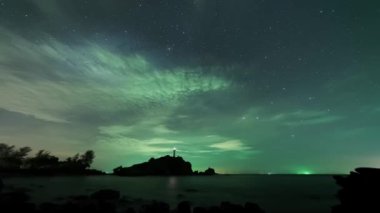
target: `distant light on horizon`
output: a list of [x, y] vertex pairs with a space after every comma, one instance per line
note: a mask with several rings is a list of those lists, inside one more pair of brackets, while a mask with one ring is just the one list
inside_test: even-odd
[[314, 174], [312, 171], [308, 170], [301, 170], [297, 171], [297, 174], [300, 175], [309, 175]]

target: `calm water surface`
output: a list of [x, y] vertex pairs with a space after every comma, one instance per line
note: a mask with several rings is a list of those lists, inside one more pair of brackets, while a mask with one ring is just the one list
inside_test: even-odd
[[331, 176], [326, 176], [256, 175], [219, 175], [221, 176], [187, 177], [128, 177], [106, 176], [74, 177], [37, 177], [29, 178], [21, 177], [4, 179], [4, 183], [9, 186], [20, 187], [24, 187], [29, 189], [34, 201], [38, 202], [47, 201], [51, 201], [57, 198], [72, 195], [88, 194], [99, 189], [109, 188], [121, 191], [122, 195], [131, 198], [141, 198], [145, 200], [159, 200], [167, 202], [174, 206], [181, 200], [189, 200], [196, 205], [206, 205], [217, 204], [224, 200], [239, 203], [243, 203], [247, 201], [256, 202], [268, 212], [330, 212], [330, 207], [338, 203], [334, 195], [338, 189]]

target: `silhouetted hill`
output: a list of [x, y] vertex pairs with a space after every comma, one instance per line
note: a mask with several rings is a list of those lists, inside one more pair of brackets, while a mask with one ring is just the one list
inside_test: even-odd
[[156, 175], [193, 175], [192, 167], [191, 163], [186, 161], [181, 157], [173, 157], [166, 155], [168, 156], [161, 157], [157, 159], [152, 158], [147, 162], [136, 164], [130, 167], [118, 167], [113, 170], [115, 175], [126, 176], [133, 176]]

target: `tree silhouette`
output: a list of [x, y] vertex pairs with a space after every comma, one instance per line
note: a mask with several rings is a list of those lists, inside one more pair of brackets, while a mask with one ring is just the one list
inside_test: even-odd
[[95, 157], [94, 151], [90, 150], [89, 150], [84, 153], [85, 154], [80, 155], [79, 153], [76, 154], [72, 157], [67, 158], [62, 164], [63, 164], [63, 167], [69, 170], [82, 170], [86, 169], [90, 167]]
[[50, 169], [57, 168], [57, 167], [59, 163], [59, 159], [56, 157], [51, 155], [50, 152], [49, 152], [45, 150], [40, 150], [36, 153], [35, 157], [27, 159], [25, 164], [27, 168], [36, 169]]
[[91, 150], [87, 150], [85, 153], [81, 154], [78, 153], [71, 157], [69, 157], [63, 161], [59, 161], [59, 158], [53, 155], [49, 152], [45, 150], [40, 150], [32, 157], [27, 157], [28, 153], [31, 151], [31, 147], [22, 147], [17, 149], [13, 146], [1, 143], [0, 144], [0, 172], [18, 172], [25, 173], [30, 172], [34, 174], [102, 174], [102, 172], [94, 169], [90, 169], [91, 164], [92, 164], [95, 157], [95, 153]]
[[7, 169], [17, 169], [21, 168], [22, 165], [25, 159], [25, 158], [31, 150], [31, 148], [29, 147], [22, 147], [17, 150], [16, 150], [14, 146], [10, 146], [6, 144], [0, 143], [0, 168]]
[[95, 157], [94, 151], [90, 150], [86, 151], [82, 156], [81, 154], [80, 160], [85, 169], [89, 168], [91, 165]]

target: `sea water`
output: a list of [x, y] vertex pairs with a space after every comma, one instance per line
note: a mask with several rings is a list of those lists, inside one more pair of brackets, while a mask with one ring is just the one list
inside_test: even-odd
[[327, 175], [219, 175], [215, 176], [197, 176], [175, 177], [129, 177], [107, 176], [67, 177], [20, 177], [6, 178], [2, 181], [10, 188], [22, 188], [27, 189], [32, 198], [36, 202], [53, 201], [58, 198], [67, 196], [89, 194], [100, 189], [112, 189], [119, 190], [122, 195], [130, 199], [157, 200], [167, 202], [173, 207], [180, 201], [185, 200], [191, 201], [193, 205], [199, 205], [206, 206], [219, 204], [222, 201], [228, 201], [241, 204], [248, 202], [254, 202], [258, 204], [269, 213], [286, 212], [330, 212], [331, 206], [338, 204], [335, 195], [338, 189], [332, 177]]

